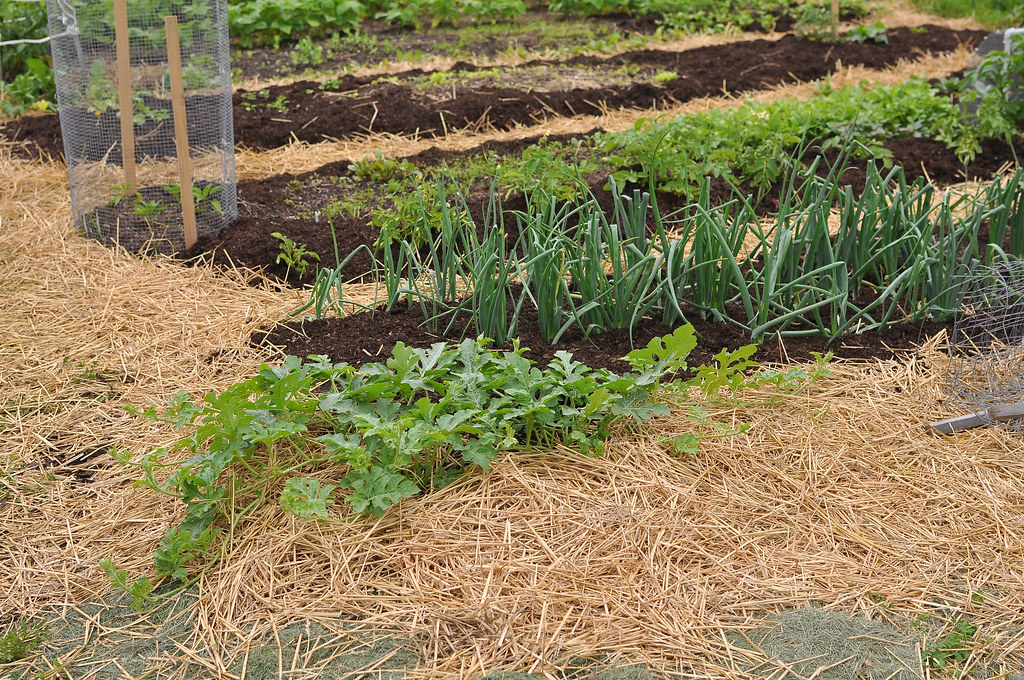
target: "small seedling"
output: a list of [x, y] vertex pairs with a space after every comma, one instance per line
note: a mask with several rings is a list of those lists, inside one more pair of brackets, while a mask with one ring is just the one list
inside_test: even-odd
[[147, 201], [142, 199], [142, 197], [137, 195], [133, 207], [132, 212], [137, 215], [141, 216], [148, 222], [153, 217], [163, 212], [167, 208], [164, 204], [156, 200], [151, 200]]
[[[194, 201], [198, 207], [208, 202], [211, 209], [219, 216], [223, 216], [223, 209], [219, 199], [213, 197], [219, 192], [221, 187], [215, 184], [205, 184], [192, 186]], [[163, 186], [165, 191], [179, 201], [181, 198], [181, 191], [180, 186], [176, 184]]]
[[678, 78], [678, 73], [674, 71], [659, 71], [653, 78], [654, 83], [665, 83], [669, 82]]
[[922, 653], [929, 666], [934, 669], [941, 670], [958, 665], [970, 657], [972, 649], [974, 637], [978, 630], [977, 626], [964, 619], [958, 619], [954, 625], [951, 633], [926, 645]]
[[0, 664], [5, 664], [20, 660], [26, 657], [41, 644], [49, 639], [49, 632], [44, 623], [40, 622], [30, 624], [23, 620], [18, 625], [11, 628], [0, 638]]
[[291, 269], [295, 269], [301, 279], [303, 277], [312, 260], [321, 261], [318, 253], [309, 250], [305, 244], [297, 244], [289, 238], [279, 232], [275, 232], [270, 235], [280, 241], [280, 251], [276, 259], [277, 264], [284, 262], [286, 266], [285, 280], [287, 279]]
[[850, 42], [865, 43], [865, 42], [884, 43], [888, 44], [888, 38], [885, 25], [882, 21], [858, 26], [847, 33], [846, 40]]

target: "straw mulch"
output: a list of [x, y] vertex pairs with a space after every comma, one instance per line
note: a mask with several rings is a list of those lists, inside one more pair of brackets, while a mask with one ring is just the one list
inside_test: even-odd
[[[404, 631], [422, 650], [415, 677], [466, 677], [505, 668], [552, 674], [559, 663], [580, 656], [644, 663], [682, 677], [778, 677], [773, 663], [733, 644], [733, 634], [767, 612], [812, 606], [889, 621], [901, 628], [921, 613], [940, 637], [962, 616], [980, 626], [969, 663], [996, 672], [1024, 667], [1024, 469], [1019, 440], [997, 429], [980, 429], [944, 439], [928, 434], [926, 421], [941, 417], [941, 352], [928, 346], [919, 361], [835, 365], [835, 375], [801, 394], [776, 398], [772, 405], [716, 407], [720, 422], [753, 424], [746, 435], [705, 441], [695, 457], [672, 457], [662, 439], [699, 429], [681, 410], [643, 432], [619, 432], [603, 459], [587, 459], [565, 449], [517, 455], [438, 493], [406, 503], [379, 521], [301, 522], [271, 503], [238, 527], [222, 562], [201, 581], [191, 635], [168, 653], [188, 657], [200, 644], [213, 651], [204, 662], [210, 675], [222, 678], [268, 634], [296, 620], [354, 618], [383, 629]], [[72, 234], [64, 172], [59, 165], [27, 164], [0, 153], [0, 308], [4, 331], [0, 336], [0, 569], [0, 622], [74, 605], [110, 592], [97, 561], [108, 556], [131, 572], [145, 573], [162, 533], [180, 519], [181, 507], [132, 486], [133, 476], [115, 467], [104, 453], [111, 445], [137, 452], [174, 441], [174, 433], [125, 412], [122, 406], [161, 403], [182, 388], [196, 396], [243, 379], [275, 353], [250, 347], [250, 333], [283, 316], [296, 302], [295, 294], [247, 285], [245, 272], [223, 272], [109, 251]], [[777, 397], [767, 391], [743, 394], [744, 401], [757, 404]], [[761, 662], [756, 676], [740, 670]]]

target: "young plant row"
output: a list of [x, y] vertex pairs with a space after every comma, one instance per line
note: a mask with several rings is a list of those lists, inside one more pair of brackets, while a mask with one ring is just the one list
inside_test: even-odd
[[[567, 178], [611, 172], [619, 186], [654, 184], [655, 189], [696, 200], [704, 177], [719, 177], [731, 184], [748, 186], [755, 192], [754, 203], [807, 160], [800, 151], [814, 145], [814, 153], [844, 147], [857, 156], [890, 162], [885, 142], [900, 135], [931, 136], [953, 148], [963, 163], [971, 162], [980, 151], [982, 140], [993, 138], [1012, 139], [1024, 123], [1024, 104], [1013, 95], [1015, 84], [1024, 74], [1024, 41], [1012, 53], [992, 52], [978, 67], [961, 78], [948, 78], [934, 86], [919, 78], [893, 86], [833, 88], [825, 82], [809, 100], [780, 100], [766, 104], [747, 102], [740, 108], [680, 116], [668, 121], [640, 120], [633, 128], [565, 143], [544, 141], [528, 147], [518, 156], [499, 156], [489, 151], [463, 160], [446, 169], [452, 182], [464, 193], [496, 182], [508, 194], [535, 193], [544, 188], [566, 200], [579, 195], [579, 185]], [[315, 217], [330, 219], [338, 215], [365, 216], [381, 233], [379, 245], [410, 239], [417, 248], [428, 241], [441, 225], [440, 193], [411, 162], [387, 158], [379, 153], [351, 164], [349, 174], [336, 181], [354, 183], [345, 196], [326, 205]], [[423, 220], [424, 206], [432, 219]]]
[[[144, 485], [180, 500], [186, 507], [184, 522], [168, 531], [154, 557], [156, 579], [130, 577], [110, 560], [102, 562], [114, 585], [134, 594], [136, 607], [158, 600], [153, 587], [161, 581], [189, 582], [215, 562], [237, 526], [258, 509], [274, 502], [299, 518], [314, 519], [347, 514], [331, 510], [342, 497], [357, 514], [379, 516], [406, 498], [445, 486], [472, 469], [487, 471], [495, 460], [509, 452], [565, 445], [589, 455], [602, 455], [607, 438], [622, 423], [638, 423], [670, 411], [662, 396], [670, 389], [681, 399], [687, 387], [699, 388], [704, 400], [736, 399], [737, 390], [763, 383], [784, 391], [798, 390], [828, 372], [824, 356], [813, 370], [765, 371], [750, 376], [752, 347], [720, 352], [716, 366], [698, 368], [692, 378], [669, 383], [696, 344], [692, 327], [683, 327], [626, 356], [635, 371], [621, 375], [589, 368], [561, 351], [547, 367], [536, 367], [518, 349], [498, 353], [473, 340], [416, 350], [397, 343], [389, 360], [356, 368], [315, 356], [305, 363], [291, 356], [279, 367], [262, 366], [257, 375], [197, 403], [180, 393], [166, 409], [149, 408], [142, 415], [190, 431], [169, 449], [159, 449], [134, 460], [129, 452], [111, 451], [121, 463], [141, 470]], [[693, 432], [670, 444], [678, 452], [694, 452], [701, 439], [739, 433], [743, 428], [719, 427], [695, 404]], [[180, 451], [191, 455], [181, 463]]]
[[[406, 240], [381, 249], [380, 275], [388, 306], [403, 304], [419, 308], [430, 331], [448, 336], [463, 321], [467, 331], [503, 343], [515, 337], [522, 314], [535, 314], [544, 337], [554, 344], [572, 327], [588, 336], [611, 329], [631, 328], [648, 315], [670, 326], [685, 321], [687, 304], [702, 317], [732, 323], [747, 330], [755, 343], [767, 335], [820, 335], [831, 338], [899, 322], [949, 318], [959, 306], [958, 270], [977, 264], [1024, 257], [1024, 211], [1021, 170], [1008, 180], [993, 179], [980, 193], [942, 194], [921, 177], [909, 185], [899, 166], [884, 174], [870, 165], [861, 195], [841, 183], [843, 159], [826, 173], [818, 173], [820, 159], [809, 168], [790, 174], [778, 212], [767, 228], [749, 200], [741, 196], [724, 205], [711, 207], [707, 179], [696, 203], [663, 217], [651, 192], [621, 196], [612, 177], [613, 208], [609, 216], [589, 191], [582, 200], [562, 201], [544, 190], [532, 194], [526, 210], [514, 212], [517, 236], [512, 240], [495, 191], [481, 226], [475, 224], [462, 195], [447, 195], [444, 182], [438, 182], [442, 208], [440, 229], [423, 245]], [[295, 313], [341, 311], [346, 305], [338, 270], [321, 269], [307, 303]], [[419, 219], [426, 224], [434, 218], [424, 208]]]
[[639, 120], [632, 129], [603, 135], [599, 141], [606, 155], [604, 161], [620, 169], [614, 174], [619, 181], [646, 185], [650, 178], [660, 190], [695, 197], [704, 176], [722, 177], [735, 184], [749, 183], [762, 192], [789, 173], [802, 159], [792, 150], [813, 140], [823, 150], [857, 143], [857, 155], [886, 159], [885, 140], [908, 135], [934, 137], [954, 150], [963, 164], [972, 161], [981, 150], [981, 141], [992, 138], [1012, 139], [1024, 123], [1024, 103], [1014, 94], [1024, 74], [1024, 36], [1018, 36], [1012, 52], [994, 51], [961, 78], [948, 78], [934, 86], [919, 78], [893, 86], [868, 87], [864, 84], [837, 89], [824, 82], [815, 97], [802, 101], [787, 99], [765, 104], [747, 102], [740, 108], [680, 116], [670, 121]]
[[[314, 33], [353, 32], [363, 21], [374, 20], [411, 29], [446, 25], [454, 27], [467, 22], [476, 23], [507, 21], [523, 16], [529, 9], [525, 0], [230, 0], [229, 9], [232, 33], [243, 47], [265, 44], [279, 45], [299, 35]], [[626, 13], [635, 16], [655, 16], [663, 30], [694, 32], [699, 31], [721, 31], [730, 26], [743, 29], [754, 26], [770, 29], [782, 16], [812, 23], [824, 12], [827, 23], [829, 15], [824, 2], [795, 5], [789, 0], [697, 0], [685, 9], [671, 0], [549, 0], [541, 7], [564, 15], [585, 16]], [[861, 0], [841, 0], [844, 14], [863, 16], [868, 12]]]

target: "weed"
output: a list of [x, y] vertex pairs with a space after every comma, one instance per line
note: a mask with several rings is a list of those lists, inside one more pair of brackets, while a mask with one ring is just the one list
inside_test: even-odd
[[27, 657], [40, 645], [49, 639], [50, 635], [46, 626], [43, 622], [29, 623], [22, 620], [18, 625], [10, 628], [4, 635], [0, 636], [0, 664], [5, 664], [20, 660]]
[[280, 241], [278, 254], [276, 260], [279, 265], [283, 261], [286, 265], [285, 280], [293, 268], [301, 279], [304, 276], [312, 260], [321, 261], [318, 253], [309, 250], [305, 244], [297, 244], [292, 240], [279, 232], [275, 232], [270, 235]]
[[954, 622], [951, 632], [944, 637], [930, 642], [925, 645], [922, 654], [929, 667], [938, 670], [956, 667], [969, 658], [972, 652], [974, 639], [979, 627], [965, 619], [958, 619]]
[[850, 30], [846, 35], [846, 40], [852, 42], [863, 43], [867, 42], [882, 43], [888, 43], [888, 37], [884, 23], [880, 21], [869, 24], [864, 24]]
[[290, 53], [290, 57], [292, 65], [298, 67], [304, 66], [317, 67], [322, 65], [324, 61], [324, 46], [314, 43], [312, 37], [307, 35], [298, 42]]

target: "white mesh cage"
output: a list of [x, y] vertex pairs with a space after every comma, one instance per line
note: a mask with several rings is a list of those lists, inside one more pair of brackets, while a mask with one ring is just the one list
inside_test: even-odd
[[[46, 0], [59, 108], [75, 225], [84, 235], [137, 252], [185, 252], [185, 212], [182, 199], [181, 156], [178, 151], [172, 92], [178, 75], [170, 69], [165, 17], [175, 16], [178, 24], [186, 131], [178, 124], [178, 140], [187, 139], [186, 180], [191, 182], [197, 237], [213, 235], [237, 216], [228, 27], [226, 0]], [[121, 122], [123, 104], [130, 109], [132, 123], [126, 132]], [[126, 159], [124, 146], [135, 147]]]

